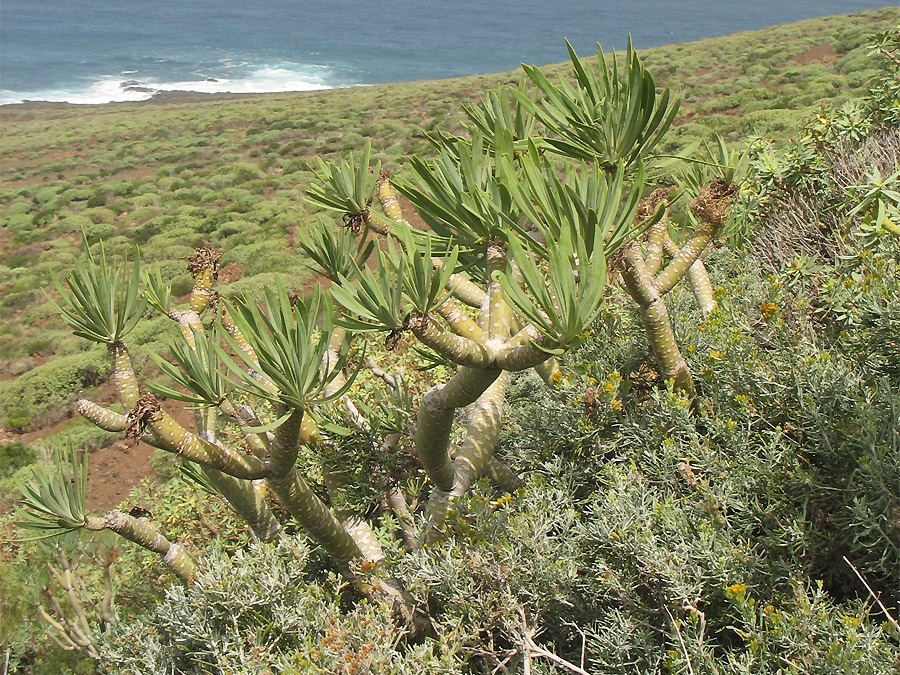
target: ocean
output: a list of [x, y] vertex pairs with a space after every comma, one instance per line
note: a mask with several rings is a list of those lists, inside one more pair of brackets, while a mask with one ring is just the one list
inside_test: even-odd
[[629, 31], [638, 49], [753, 29], [810, 17], [885, 7], [885, 0], [728, 0], [579, 0], [554, 2], [533, 0], [452, 1], [274, 0], [264, 3], [230, 0], [5, 0], [0, 4], [0, 105], [35, 100], [90, 104], [147, 99], [159, 92], [178, 90], [246, 93], [297, 91], [506, 71], [525, 63], [544, 64], [567, 59], [563, 38], [568, 38], [580, 53], [592, 53], [598, 40], [606, 50], [624, 48]]

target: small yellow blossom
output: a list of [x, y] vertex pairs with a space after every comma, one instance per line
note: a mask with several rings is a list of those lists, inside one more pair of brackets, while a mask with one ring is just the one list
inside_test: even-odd
[[495, 508], [510, 504], [512, 501], [512, 495], [506, 494], [497, 499], [490, 501], [491, 506]]
[[737, 583], [729, 586], [725, 589], [727, 593], [735, 597], [740, 598], [744, 597], [747, 591], [748, 587], [745, 583]]
[[761, 313], [764, 318], [768, 319], [776, 313], [777, 309], [777, 306], [774, 302], [768, 301], [760, 304], [759, 308]]

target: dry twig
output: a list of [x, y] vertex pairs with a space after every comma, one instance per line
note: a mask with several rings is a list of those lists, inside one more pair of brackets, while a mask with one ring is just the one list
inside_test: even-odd
[[858, 570], [846, 556], [842, 556], [844, 560], [853, 571], [866, 588], [869, 593], [890, 622], [900, 634], [900, 624], [890, 613], [877, 594], [872, 589]]

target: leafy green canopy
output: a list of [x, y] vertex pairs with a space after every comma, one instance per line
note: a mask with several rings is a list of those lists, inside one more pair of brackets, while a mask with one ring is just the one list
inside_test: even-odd
[[108, 263], [103, 244], [100, 244], [99, 256], [95, 259], [85, 237], [84, 242], [85, 257], [77, 263], [75, 269], [66, 279], [71, 295], [66, 292], [56, 276], [52, 276], [54, 285], [66, 306], [61, 305], [48, 296], [49, 301], [69, 326], [73, 328], [74, 334], [94, 342], [113, 344], [121, 341], [136, 325], [142, 318], [147, 302], [139, 293], [140, 272], [137, 260], [132, 264], [130, 274], [127, 270], [127, 263], [121, 266], [112, 266]]
[[668, 87], [657, 95], [655, 82], [640, 60], [629, 38], [622, 77], [615, 56], [609, 62], [598, 44], [596, 67], [592, 68], [576, 54], [571, 44], [567, 43], [576, 81], [575, 85], [562, 78], [555, 86], [540, 69], [533, 66], [523, 66], [526, 74], [546, 98], [537, 102], [520, 89], [511, 91], [521, 106], [530, 112], [554, 135], [544, 139], [548, 149], [573, 158], [598, 162], [603, 170], [613, 170], [621, 161], [629, 171], [655, 147], [674, 121], [679, 105], [677, 100], [671, 101]]
[[170, 350], [177, 367], [157, 354], [150, 352], [150, 356], [160, 369], [188, 392], [186, 393], [164, 385], [153, 383], [148, 385], [153, 393], [172, 399], [205, 406], [217, 406], [226, 398], [226, 379], [221, 375], [219, 354], [214, 347], [220, 343], [220, 330], [215, 324], [209, 332], [202, 333], [192, 326], [190, 329], [194, 339], [194, 345], [189, 344], [183, 335], [180, 343], [171, 344]]
[[[314, 404], [334, 400], [344, 394], [352, 383], [352, 377], [336, 391], [329, 394], [325, 393], [326, 388], [340, 373], [347, 356], [346, 348], [332, 361], [328, 360], [329, 344], [334, 324], [334, 307], [330, 300], [318, 287], [307, 302], [292, 299], [279, 283], [275, 290], [267, 288], [262, 309], [241, 300], [227, 306], [235, 324], [253, 348], [258, 362], [242, 351], [230, 334], [223, 335], [232, 349], [244, 363], [244, 367], [239, 366], [218, 342], [210, 342], [220, 359], [237, 377], [241, 388], [270, 401], [292, 409], [303, 410]], [[256, 374], [257, 368], [269, 382], [262, 381]]]
[[16, 523], [18, 527], [44, 532], [36, 538], [51, 538], [84, 527], [86, 518], [85, 499], [87, 483], [87, 453], [82, 451], [80, 460], [70, 438], [63, 444], [58, 444], [53, 453], [54, 469], [49, 474], [39, 466], [34, 467], [31, 479], [19, 485], [23, 498], [23, 506], [16, 511], [21, 520]]

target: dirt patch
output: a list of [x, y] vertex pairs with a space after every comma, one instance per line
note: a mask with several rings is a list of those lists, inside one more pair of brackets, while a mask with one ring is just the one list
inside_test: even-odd
[[[89, 512], [99, 514], [116, 507], [126, 500], [131, 490], [145, 478], [155, 480], [156, 476], [149, 461], [157, 450], [142, 442], [134, 445], [122, 438], [109, 445], [90, 452], [88, 460], [88, 488], [85, 502]], [[22, 434], [16, 434], [0, 428], [0, 442], [5, 443], [16, 441], [29, 445], [41, 440], [50, 439], [70, 425], [73, 414], [69, 413], [66, 418], [37, 430]], [[190, 430], [194, 429], [194, 414], [181, 403], [166, 401], [164, 405], [166, 410], [180, 425]], [[114, 388], [108, 381], [92, 399], [107, 407], [113, 402]], [[5, 503], [0, 506], [0, 513], [5, 511], [13, 504]]]
[[[96, 513], [105, 511], [116, 507], [126, 499], [133, 488], [145, 478], [155, 480], [156, 476], [149, 461], [157, 450], [143, 442], [133, 445], [123, 438], [108, 446], [91, 453], [89, 459], [87, 505], [89, 510]], [[180, 425], [189, 430], [194, 430], [194, 414], [182, 404], [167, 400], [164, 404], [165, 409]]]
[[127, 441], [121, 440], [110, 446], [92, 452], [89, 457], [88, 484], [86, 503], [89, 512], [99, 514], [115, 507], [125, 500], [133, 487], [146, 477], [155, 478], [150, 465], [150, 459], [156, 450], [144, 443], [131, 447]]
[[837, 61], [838, 55], [835, 49], [831, 44], [823, 43], [811, 47], [795, 56], [794, 60], [800, 64], [807, 64], [813, 62], [833, 63]]
[[219, 270], [218, 277], [218, 282], [221, 284], [230, 284], [242, 278], [244, 271], [241, 266], [234, 262], [230, 262]]

